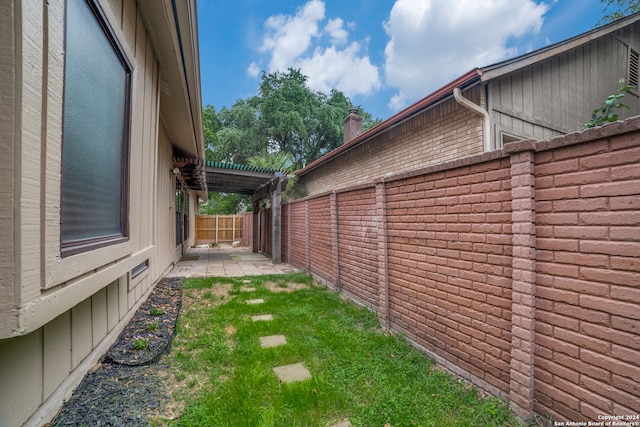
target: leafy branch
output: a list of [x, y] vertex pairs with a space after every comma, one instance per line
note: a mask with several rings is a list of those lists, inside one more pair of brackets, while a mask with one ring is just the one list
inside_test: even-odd
[[620, 87], [615, 93], [607, 97], [602, 106], [594, 110], [593, 111], [590, 121], [584, 124], [581, 130], [583, 130], [604, 125], [602, 124], [611, 123], [617, 121], [619, 116], [617, 111], [623, 108], [629, 108], [628, 105], [622, 103], [619, 100], [624, 97], [627, 92], [635, 89], [635, 86], [629, 85], [622, 86], [624, 79], [619, 80]]

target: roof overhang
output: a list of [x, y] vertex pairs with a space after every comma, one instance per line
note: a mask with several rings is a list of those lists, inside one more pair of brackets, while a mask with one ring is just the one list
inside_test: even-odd
[[196, 0], [137, 0], [156, 56], [160, 66], [160, 114], [175, 150], [176, 155], [193, 157], [197, 159], [204, 159], [204, 140], [202, 128], [202, 113]]
[[566, 40], [542, 48], [520, 56], [488, 66], [482, 68], [482, 80], [485, 81], [491, 80], [533, 64], [566, 52], [584, 45], [594, 40], [615, 32], [640, 20], [640, 12], [586, 32]]

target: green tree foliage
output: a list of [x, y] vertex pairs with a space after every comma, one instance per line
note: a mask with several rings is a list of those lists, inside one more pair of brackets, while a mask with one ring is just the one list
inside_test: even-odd
[[[308, 78], [297, 69], [290, 69], [286, 72], [263, 73], [258, 90], [258, 95], [244, 100], [240, 99], [230, 108], [223, 107], [218, 113], [212, 106], [206, 106], [204, 112], [205, 137], [207, 144], [207, 160], [220, 161], [246, 164], [249, 158], [265, 151], [289, 153], [293, 157], [294, 168], [300, 168], [341, 145], [343, 136], [343, 121], [352, 105], [350, 100], [341, 91], [333, 90], [328, 94], [311, 90], [307, 85]], [[381, 122], [359, 108], [365, 130]]]
[[598, 24], [606, 24], [640, 11], [640, 0], [601, 0], [601, 3], [604, 4], [603, 17]]
[[216, 193], [209, 193], [208, 201], [200, 205], [200, 214], [207, 215], [215, 215], [234, 214], [239, 213], [239, 207], [243, 206], [247, 208], [247, 211], [251, 211], [251, 202], [249, 196], [240, 194]]
[[[343, 121], [352, 107], [350, 99], [341, 92], [334, 89], [328, 94], [311, 90], [307, 85], [308, 78], [297, 69], [290, 69], [286, 72], [263, 73], [256, 96], [236, 101], [230, 108], [224, 107], [219, 111], [208, 104], [203, 110], [203, 121], [207, 160], [240, 164], [250, 164], [261, 161], [273, 162], [279, 156], [286, 156], [288, 165], [285, 172], [291, 173], [341, 145], [343, 141]], [[210, 198], [217, 207], [216, 213], [235, 213], [237, 206], [233, 204], [235, 199], [230, 199], [230, 203], [223, 203], [219, 197], [225, 198], [230, 195], [215, 196], [210, 193]], [[359, 113], [363, 118], [363, 127], [365, 131], [381, 122], [359, 108]], [[277, 169], [281, 167], [263, 166]]]
[[[250, 98], [246, 100], [238, 100], [230, 109], [223, 107], [214, 119], [209, 120], [212, 124], [218, 126], [209, 131], [206, 128], [208, 120], [204, 120], [205, 132], [205, 138], [207, 142], [207, 160], [242, 164], [246, 164], [248, 159], [268, 146], [268, 138], [261, 130], [258, 112], [258, 98]], [[208, 105], [204, 110], [211, 114], [215, 114], [215, 109]], [[208, 133], [213, 133], [212, 144], [209, 145]]]
[[253, 156], [248, 159], [248, 164], [255, 167], [272, 169], [273, 170], [289, 173], [293, 172], [294, 163], [291, 154], [284, 152], [270, 152], [266, 149], [261, 152]]

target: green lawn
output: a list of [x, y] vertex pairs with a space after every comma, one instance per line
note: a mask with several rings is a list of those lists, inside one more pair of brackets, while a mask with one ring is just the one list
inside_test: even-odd
[[[236, 279], [222, 278], [190, 279], [185, 282], [182, 312], [171, 354], [166, 358], [170, 367], [169, 377], [175, 385], [173, 396], [182, 413], [176, 420], [156, 419], [155, 425], [188, 426], [330, 426], [347, 418], [355, 426], [519, 426], [505, 404], [494, 398], [482, 398], [476, 389], [437, 368], [429, 358], [412, 348], [400, 337], [384, 334], [374, 313], [344, 301], [335, 293], [314, 285], [311, 276], [294, 274], [290, 275], [249, 277]], [[281, 384], [271, 368], [301, 362], [311, 371], [312, 379], [297, 383]], [[259, 337], [284, 334], [288, 344], [273, 348], [261, 349]], [[252, 322], [251, 315], [273, 314], [273, 321]], [[244, 301], [259, 298], [266, 300], [262, 305], [247, 305]], [[240, 286], [255, 286], [256, 292], [240, 292]], [[292, 290], [305, 285], [305, 289]]]

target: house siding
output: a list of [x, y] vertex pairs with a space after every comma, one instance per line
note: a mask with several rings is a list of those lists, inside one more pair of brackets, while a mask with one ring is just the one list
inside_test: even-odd
[[[141, 14], [134, 0], [99, 2], [132, 65], [132, 107], [129, 170], [129, 238], [127, 242], [64, 258], [60, 257], [60, 177], [64, 50], [64, 1], [3, 2], [0, 6], [2, 39], [0, 65], [2, 102], [0, 120], [3, 157], [0, 224], [5, 231], [0, 238], [0, 426], [39, 425], [49, 420], [86, 373], [115, 340], [135, 311], [150, 293], [155, 283], [173, 264], [182, 251], [175, 241], [175, 178], [170, 172], [173, 165], [173, 144], [160, 115], [160, 68]], [[130, 277], [131, 268], [149, 259], [149, 269], [135, 278]], [[190, 215], [194, 215], [197, 198], [192, 192]], [[194, 234], [192, 229], [187, 245], [191, 244]]]
[[[489, 83], [489, 100], [494, 130], [493, 135], [500, 148], [501, 132], [524, 138], [546, 139], [578, 130], [591, 118], [592, 111], [600, 106], [608, 96], [616, 92], [619, 86], [618, 81], [621, 78], [628, 82], [629, 47], [640, 50], [640, 23], [636, 22], [630, 26], [559, 55], [541, 61], [498, 78]], [[636, 93], [628, 93], [622, 101], [631, 108], [619, 110], [621, 119], [635, 115], [640, 109], [640, 99]]]

